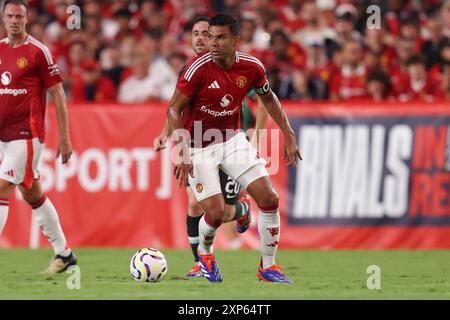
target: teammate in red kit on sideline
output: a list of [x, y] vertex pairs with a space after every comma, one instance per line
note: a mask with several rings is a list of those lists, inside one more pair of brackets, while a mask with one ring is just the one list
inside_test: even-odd
[[[217, 231], [224, 220], [224, 200], [221, 193], [218, 169], [220, 168], [240, 184], [255, 200], [259, 208], [258, 230], [261, 238], [261, 263], [257, 274], [259, 279], [270, 282], [292, 283], [275, 262], [275, 256], [280, 237], [279, 197], [273, 187], [263, 160], [239, 130], [240, 107], [243, 99], [251, 87], [257, 93], [268, 112], [282, 130], [284, 137], [284, 149], [288, 164], [295, 165], [301, 158], [294, 133], [278, 99], [273, 93], [267, 80], [263, 64], [252, 56], [236, 51], [239, 35], [239, 22], [229, 15], [218, 15], [210, 19], [209, 34], [209, 51], [190, 61], [180, 77], [168, 111], [168, 116], [171, 127], [175, 130], [172, 136], [183, 158], [177, 160], [174, 171], [176, 179], [183, 182], [187, 177], [197, 199], [206, 212], [199, 222], [200, 238], [199, 251], [201, 267], [204, 277], [212, 282], [222, 282], [222, 276], [216, 262], [213, 250], [213, 242]], [[183, 123], [182, 114], [187, 105], [191, 111]], [[191, 133], [192, 142], [187, 131]]]
[[71, 265], [76, 264], [76, 258], [68, 246], [65, 236], [62, 230], [56, 210], [51, 202], [43, 192], [39, 180], [38, 165], [45, 138], [45, 125], [46, 95], [47, 89], [54, 98], [59, 129], [59, 141], [57, 156], [61, 155], [63, 165], [68, 161], [72, 153], [72, 149], [69, 136], [66, 101], [58, 69], [48, 48], [25, 32], [25, 27], [28, 21], [27, 17], [28, 9], [27, 2], [23, 0], [6, 0], [3, 7], [3, 20], [8, 37], [0, 41], [0, 152], [4, 155], [0, 167], [0, 235], [5, 225], [9, 209], [9, 199], [14, 188], [18, 186], [23, 198], [32, 208], [33, 216], [54, 249], [55, 256], [47, 270], [48, 273], [62, 272]]

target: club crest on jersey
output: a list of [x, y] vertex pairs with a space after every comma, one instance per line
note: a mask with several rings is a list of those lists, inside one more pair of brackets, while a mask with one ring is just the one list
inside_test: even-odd
[[226, 94], [221, 100], [220, 105], [224, 108], [228, 106], [233, 102], [233, 98], [230, 94]]
[[25, 68], [28, 64], [28, 62], [26, 58], [22, 57], [18, 59], [17, 62], [17, 66], [21, 69]]
[[236, 86], [237, 84], [238, 88], [244, 88], [247, 82], [247, 78], [244, 76], [239, 76], [236, 81]]
[[203, 191], [203, 185], [201, 183], [197, 183], [196, 188], [197, 192], [200, 193]]

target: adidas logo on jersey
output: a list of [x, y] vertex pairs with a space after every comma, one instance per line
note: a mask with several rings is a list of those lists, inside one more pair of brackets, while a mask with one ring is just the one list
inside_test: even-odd
[[215, 79], [215, 81], [211, 83], [208, 87], [210, 89], [219, 89], [220, 87], [217, 81]]
[[4, 174], [4, 175], [9, 176], [14, 178], [14, 171], [12, 170], [7, 170], [9, 171], [5, 171]]

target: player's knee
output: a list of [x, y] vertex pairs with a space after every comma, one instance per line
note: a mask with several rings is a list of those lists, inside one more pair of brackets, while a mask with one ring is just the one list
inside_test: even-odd
[[223, 208], [219, 209], [211, 210], [208, 215], [208, 219], [211, 224], [213, 227], [217, 227], [221, 225], [224, 221], [225, 216], [225, 212]]
[[267, 194], [259, 201], [258, 206], [261, 208], [270, 208], [270, 210], [272, 210], [278, 208], [279, 204], [279, 197], [278, 193], [274, 190], [273, 189]]
[[202, 215], [203, 211], [202, 207], [199, 205], [197, 201], [190, 200], [188, 204], [188, 215], [192, 217], [197, 217], [201, 215]]
[[0, 179], [0, 197], [3, 198], [9, 198], [11, 193], [13, 190], [14, 189], [14, 185], [6, 180]]
[[24, 201], [28, 203], [28, 204], [32, 206], [40, 200], [40, 198], [34, 196], [29, 194], [24, 194], [22, 195], [24, 200]]
[[34, 206], [41, 201], [44, 196], [45, 195], [35, 193], [30, 191], [25, 190], [27, 191], [22, 191], [22, 196], [25, 202], [27, 202], [30, 206]]
[[224, 215], [223, 222], [228, 222], [232, 221], [236, 213], [236, 210], [234, 205], [225, 205]]

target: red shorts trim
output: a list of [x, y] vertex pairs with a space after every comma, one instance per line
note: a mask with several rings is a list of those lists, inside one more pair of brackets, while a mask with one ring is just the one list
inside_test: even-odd
[[27, 141], [27, 160], [25, 172], [24, 180], [21, 185], [28, 189], [32, 187], [34, 180], [34, 174], [32, 166], [32, 164], [34, 156], [33, 143], [31, 139], [30, 139], [28, 140]]

